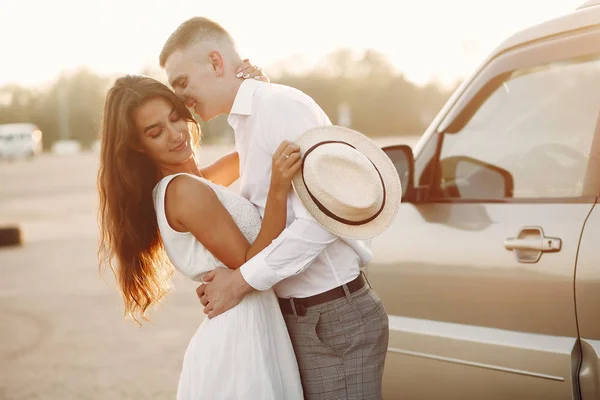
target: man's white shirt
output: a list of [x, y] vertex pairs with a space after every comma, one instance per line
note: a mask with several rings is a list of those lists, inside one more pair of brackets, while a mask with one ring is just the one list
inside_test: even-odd
[[[325, 229], [311, 217], [294, 191], [290, 191], [287, 203], [287, 228], [266, 248], [241, 267], [241, 272], [245, 280], [257, 290], [265, 290], [273, 287], [279, 298], [302, 298], [312, 296], [349, 282], [358, 276], [361, 267], [370, 261], [372, 254], [367, 242], [340, 238]], [[253, 203], [263, 218], [269, 189], [272, 161], [272, 155], [283, 140], [295, 142], [305, 131], [316, 126], [332, 124], [326, 114], [311, 98], [300, 91], [283, 85], [269, 84], [250, 79], [243, 82], [238, 91], [228, 121], [234, 130], [236, 147], [240, 158], [240, 194]]]

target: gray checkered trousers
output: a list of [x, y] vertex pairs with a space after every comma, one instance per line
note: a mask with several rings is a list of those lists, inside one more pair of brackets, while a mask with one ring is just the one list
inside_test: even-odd
[[382, 398], [382, 377], [389, 336], [389, 323], [387, 313], [380, 299], [368, 284], [351, 294], [343, 285], [346, 296], [321, 304], [306, 308], [305, 316], [300, 316], [296, 313], [284, 315], [287, 326], [298, 362], [305, 399], [310, 400], [356, 400], [371, 399], [376, 400]]

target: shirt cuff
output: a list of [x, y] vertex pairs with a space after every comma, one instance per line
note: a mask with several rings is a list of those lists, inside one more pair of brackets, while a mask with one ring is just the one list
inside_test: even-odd
[[256, 290], [268, 290], [281, 280], [277, 275], [266, 263], [264, 252], [261, 252], [250, 259], [240, 267], [240, 271], [245, 281]]

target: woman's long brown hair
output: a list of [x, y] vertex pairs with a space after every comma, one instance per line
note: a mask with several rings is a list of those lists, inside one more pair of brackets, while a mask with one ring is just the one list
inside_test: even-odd
[[162, 97], [172, 104], [181, 116], [189, 122], [194, 149], [199, 143], [199, 128], [188, 109], [167, 86], [149, 77], [127, 75], [116, 80], [106, 97], [101, 130], [101, 145], [100, 166], [98, 175], [100, 244], [99, 255], [101, 266], [109, 266], [115, 275], [125, 305], [125, 315], [140, 323], [138, 316], [147, 321], [146, 310], [161, 300], [170, 288], [170, 278], [173, 272], [173, 268], [164, 251], [153, 203], [152, 190], [160, 178], [160, 170], [145, 154], [135, 150], [138, 138], [132, 117], [133, 112], [150, 99]]

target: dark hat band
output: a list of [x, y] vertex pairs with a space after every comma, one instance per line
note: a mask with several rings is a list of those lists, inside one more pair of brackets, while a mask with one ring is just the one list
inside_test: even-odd
[[[369, 160], [377, 172], [381, 181], [383, 190], [383, 200], [380, 209], [372, 216], [366, 219], [358, 221], [351, 221], [338, 216], [325, 207], [325, 206], [314, 197], [307, 185], [304, 179], [304, 162], [302, 166], [302, 179], [307, 192], [311, 199], [322, 212], [329, 217], [337, 221], [348, 225], [357, 226], [366, 224], [372, 221], [380, 215], [384, 208], [386, 201], [386, 188], [380, 172], [373, 162], [369, 158]], [[314, 145], [305, 152], [303, 160], [315, 149], [321, 145], [335, 143], [344, 144], [353, 148], [356, 149], [355, 147], [348, 143], [341, 141], [323, 141]]]

